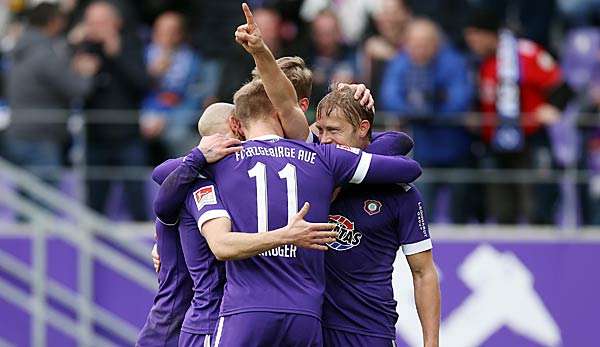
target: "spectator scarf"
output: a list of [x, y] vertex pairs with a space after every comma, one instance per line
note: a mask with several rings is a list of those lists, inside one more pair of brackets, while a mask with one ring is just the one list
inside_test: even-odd
[[492, 140], [492, 146], [495, 151], [504, 153], [515, 152], [522, 150], [524, 143], [524, 136], [523, 131], [520, 125], [520, 90], [519, 86], [520, 74], [518, 47], [518, 42], [515, 36], [507, 29], [502, 29], [499, 35], [499, 44], [497, 52], [497, 73], [498, 81], [497, 86], [496, 101], [497, 119], [496, 130]]

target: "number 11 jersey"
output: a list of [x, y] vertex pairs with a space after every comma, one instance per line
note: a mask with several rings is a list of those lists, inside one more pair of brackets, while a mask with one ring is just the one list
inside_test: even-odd
[[[331, 197], [335, 187], [347, 183], [361, 183], [369, 168], [371, 155], [351, 147], [328, 145], [318, 145], [285, 139], [272, 135], [244, 142], [242, 151], [227, 157], [209, 167], [209, 172], [216, 183], [219, 195], [231, 219], [233, 231], [262, 232], [283, 227], [305, 202], [310, 202], [311, 208], [305, 219], [311, 222], [327, 222]], [[244, 260], [228, 261], [226, 265], [227, 279], [220, 314], [224, 316], [238, 313], [262, 311], [306, 314], [320, 319], [325, 286], [324, 252], [298, 248], [292, 245], [285, 245]]]

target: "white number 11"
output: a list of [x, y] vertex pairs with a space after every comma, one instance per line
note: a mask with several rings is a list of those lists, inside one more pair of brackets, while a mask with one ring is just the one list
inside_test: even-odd
[[[257, 162], [255, 166], [250, 170], [248, 172], [249, 177], [256, 178], [257, 206], [258, 232], [266, 232], [268, 229], [268, 194], [266, 172], [266, 166], [261, 162]], [[288, 163], [282, 170], [278, 172], [279, 177], [286, 180], [288, 213], [288, 221], [298, 212], [297, 189], [297, 184], [296, 169], [294, 165]]]

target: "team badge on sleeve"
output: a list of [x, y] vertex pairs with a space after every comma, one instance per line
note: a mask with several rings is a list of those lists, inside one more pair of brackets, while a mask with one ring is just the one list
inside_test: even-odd
[[360, 153], [360, 149], [358, 148], [348, 146], [344, 145], [338, 145], [340, 144], [336, 145], [336, 148], [348, 151], [358, 155]]
[[372, 216], [377, 214], [381, 212], [382, 203], [376, 200], [366, 200], [364, 203], [364, 210], [368, 215]]
[[329, 218], [330, 223], [334, 223], [337, 225], [334, 229], [337, 233], [336, 241], [327, 244], [330, 248], [339, 251], [344, 251], [352, 248], [359, 245], [362, 237], [361, 233], [355, 230], [354, 223], [343, 216], [339, 215], [330, 215]]
[[198, 210], [200, 210], [204, 207], [208, 205], [214, 205], [217, 203], [215, 189], [213, 185], [209, 185], [211, 186], [206, 186], [198, 189], [193, 193], [194, 199]]

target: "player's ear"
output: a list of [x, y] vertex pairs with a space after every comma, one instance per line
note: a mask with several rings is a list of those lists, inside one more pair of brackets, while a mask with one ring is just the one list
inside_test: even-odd
[[231, 130], [236, 137], [240, 139], [245, 139], [244, 134], [243, 132], [241, 123], [239, 119], [232, 115], [228, 119], [229, 126]]
[[299, 105], [303, 112], [306, 113], [309, 107], [309, 99], [307, 98], [301, 98], [299, 101]]
[[358, 130], [361, 138], [366, 137], [367, 137], [371, 128], [371, 125], [369, 121], [367, 120], [362, 120], [359, 124]]

